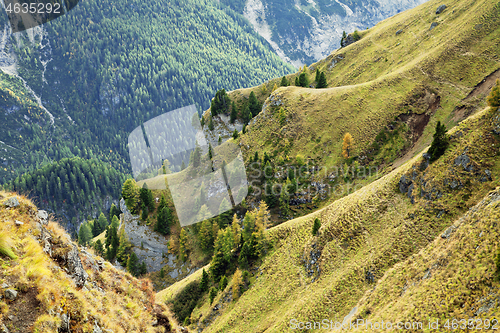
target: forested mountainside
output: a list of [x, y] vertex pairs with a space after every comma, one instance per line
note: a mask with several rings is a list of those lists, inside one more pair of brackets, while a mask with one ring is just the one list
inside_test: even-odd
[[[123, 176], [131, 171], [126, 143], [130, 132], [145, 121], [179, 107], [194, 104], [199, 111], [208, 107], [212, 96], [221, 88], [231, 89], [258, 84], [270, 78], [291, 72], [293, 68], [282, 61], [272, 50], [268, 43], [255, 32], [242, 16], [230, 10], [223, 10], [212, 1], [166, 1], [147, 1], [123, 2], [83, 1], [67, 14], [42, 26], [22, 33], [10, 34], [3, 11], [0, 44], [0, 108], [5, 130], [0, 131], [0, 183], [6, 183], [26, 172], [32, 173], [29, 177], [36, 178], [37, 169], [65, 158], [77, 157], [111, 165]], [[87, 192], [83, 183], [78, 186], [85, 192], [76, 196], [95, 197], [93, 191]], [[79, 222], [89, 212], [81, 210], [77, 216]], [[65, 214], [60, 217], [69, 221], [76, 215]], [[52, 205], [45, 205], [45, 199], [39, 204], [52, 211]], [[48, 200], [61, 205], [58, 197]]]
[[327, 56], [331, 51], [340, 47], [340, 42], [344, 31], [349, 32], [366, 29], [391, 16], [423, 3], [427, 0], [342, 0], [338, 1], [318, 0], [245, 0], [222, 0], [221, 2], [245, 16], [259, 34], [268, 40], [278, 54], [285, 60], [297, 67], [317, 61]]
[[[2, 96], [0, 105], [7, 130], [0, 134], [3, 163], [1, 171], [2, 180], [9, 180], [23, 172], [33, 170], [48, 161], [74, 156], [93, 158], [113, 163], [118, 171], [128, 173], [127, 135], [136, 127], [155, 116], [182, 106], [196, 104], [200, 111], [209, 106], [210, 99], [220, 87], [233, 89], [243, 86], [250, 86], [291, 71], [292, 67], [284, 63], [273, 52], [267, 42], [256, 33], [243, 17], [230, 10], [222, 10], [212, 1], [166, 1], [140, 1], [123, 3], [88, 1], [82, 2], [66, 15], [27, 32], [11, 35], [7, 26], [3, 26], [1, 42]], [[7, 17], [2, 13], [4, 25]]]

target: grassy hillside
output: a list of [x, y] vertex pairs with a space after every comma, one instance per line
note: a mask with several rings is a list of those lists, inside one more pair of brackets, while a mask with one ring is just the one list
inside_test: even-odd
[[[206, 301], [196, 308], [191, 316], [192, 327], [202, 327], [207, 332], [237, 332], [249, 327], [254, 331], [279, 332], [289, 329], [291, 318], [300, 322], [319, 321], [325, 318], [340, 321], [363, 299], [361, 303], [366, 311], [357, 313], [363, 318], [386, 319], [391, 315], [396, 319], [407, 318], [391, 308], [392, 301], [411, 318], [421, 319], [431, 315], [437, 318], [453, 314], [453, 304], [466, 304], [458, 301], [467, 296], [467, 305], [487, 302], [478, 295], [483, 292], [466, 293], [462, 283], [445, 282], [445, 276], [460, 276], [459, 270], [465, 273], [464, 258], [453, 263], [449, 257], [449, 269], [442, 268], [440, 284], [431, 287], [441, 292], [433, 297], [434, 303], [443, 300], [450, 310], [433, 310], [424, 298], [430, 287], [417, 287], [419, 293], [415, 298], [395, 300], [389, 296], [396, 293], [392, 281], [396, 281], [399, 293], [406, 280], [417, 279], [426, 268], [434, 267], [420, 257], [432, 250], [434, 240], [455, 222], [469, 219], [469, 210], [498, 185], [500, 170], [498, 155], [499, 137], [492, 132], [498, 124], [498, 110], [485, 109], [475, 116], [464, 121], [450, 132], [450, 147], [443, 157], [429, 165], [420, 155], [385, 176], [350, 195], [313, 214], [287, 222], [268, 230], [273, 247], [258, 269], [250, 270], [253, 276], [248, 290], [235, 303], [230, 294], [231, 282], [225, 292], [219, 294], [212, 306]], [[478, 238], [482, 228], [473, 224], [464, 234], [477, 236], [456, 238], [464, 248], [485, 244], [480, 254], [467, 256], [472, 262], [467, 265], [475, 269], [466, 277], [471, 281], [496, 286], [493, 277], [496, 246], [494, 233], [483, 239]], [[172, 302], [181, 287], [175, 285], [162, 293], [166, 302]], [[317, 217], [323, 222], [316, 237], [311, 234], [313, 220]], [[411, 179], [415, 189], [408, 194], [402, 186], [406, 179]], [[484, 204], [472, 209], [480, 216], [489, 215]], [[383, 289], [379, 292], [377, 283], [383, 283]], [[417, 255], [423, 248], [427, 252]]]
[[24, 197], [5, 192], [0, 192], [0, 263], [2, 267], [0, 277], [2, 297], [0, 301], [0, 328], [13, 332], [92, 332], [100, 331], [127, 332], [171, 332], [171, 327], [166, 315], [164, 306], [156, 303], [150, 280], [137, 280], [129, 274], [116, 269], [110, 264], [87, 249], [76, 247], [70, 240], [68, 235], [54, 222], [44, 216], [29, 200]]
[[[351, 133], [355, 142], [354, 156], [361, 162], [384, 166], [394, 161], [415, 147], [417, 151], [427, 145], [437, 121], [442, 121], [450, 128], [470, 114], [484, 106], [484, 97], [499, 76], [499, 50], [496, 45], [499, 35], [500, 5], [495, 1], [474, 1], [454, 0], [447, 3], [447, 9], [439, 15], [434, 14], [440, 1], [430, 1], [416, 8], [399, 14], [380, 23], [371, 29], [360, 32], [361, 39], [357, 42], [334, 52], [325, 59], [309, 66], [305, 71], [314, 88], [316, 69], [325, 72], [328, 84], [328, 89], [313, 89], [293, 86], [293, 82], [300, 72], [286, 77], [292, 86], [280, 88], [272, 93], [273, 85], [280, 85], [280, 78], [254, 88], [237, 90], [229, 94], [238, 107], [242, 109], [251, 91], [255, 92], [261, 103], [265, 105], [263, 112], [248, 126], [248, 134], [242, 136], [241, 143], [247, 157], [251, 157], [257, 150], [260, 154], [266, 152], [275, 158], [293, 159], [298, 153], [320, 165], [333, 166], [343, 162], [340, 154], [343, 135], [347, 132]], [[391, 142], [381, 140], [379, 135], [384, 132], [392, 133], [396, 136]], [[280, 108], [285, 109], [286, 121], [283, 127], [277, 119]], [[434, 29], [429, 30], [432, 22], [439, 24]], [[480, 84], [492, 73], [488, 81]]]

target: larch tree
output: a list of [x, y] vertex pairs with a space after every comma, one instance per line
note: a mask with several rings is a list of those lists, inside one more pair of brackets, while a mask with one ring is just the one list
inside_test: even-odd
[[343, 157], [347, 159], [348, 158], [351, 156], [351, 152], [352, 150], [354, 141], [351, 134], [350, 133], [346, 133], [343, 138], [342, 153]]

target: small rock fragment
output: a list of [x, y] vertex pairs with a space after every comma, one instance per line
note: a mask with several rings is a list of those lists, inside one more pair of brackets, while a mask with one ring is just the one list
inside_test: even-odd
[[15, 300], [15, 297], [16, 299], [18, 293], [16, 293], [18, 292], [12, 289], [6, 289], [4, 292], [4, 294], [6, 298], [11, 300]]

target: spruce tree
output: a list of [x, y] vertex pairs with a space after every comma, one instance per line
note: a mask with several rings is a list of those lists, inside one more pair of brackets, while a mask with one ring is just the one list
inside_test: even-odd
[[299, 77], [296, 77], [295, 80], [295, 86], [300, 86]]
[[318, 84], [320, 77], [320, 71], [318, 67], [316, 70], [315, 80]]
[[301, 73], [299, 77], [299, 85], [302, 87], [308, 87], [309, 85], [309, 81], [306, 73]]
[[214, 287], [212, 287], [209, 294], [210, 302], [210, 306], [213, 302], [213, 301], [217, 295], [217, 289]]
[[286, 87], [290, 84], [289, 83], [287, 79], [286, 76], [283, 76], [280, 83], [280, 86], [285, 87]]
[[312, 235], [315, 236], [319, 230], [321, 226], [321, 223], [319, 219], [317, 218], [315, 218], [313, 225], [312, 231]]
[[224, 275], [221, 279], [219, 284], [219, 288], [222, 292], [225, 289], [228, 283], [228, 280], [226, 276]]
[[78, 237], [78, 243], [83, 246], [86, 246], [88, 243], [92, 238], [92, 234], [90, 229], [88, 223], [83, 223], [80, 227]]
[[200, 289], [203, 293], [204, 292], [208, 290], [209, 282], [209, 276], [207, 272], [203, 268], [202, 274], [202, 278], [200, 282]]
[[242, 119], [244, 124], [248, 124], [249, 122], [252, 118], [252, 114], [250, 110], [248, 103], [244, 108], [243, 110]]
[[180, 258], [184, 263], [187, 259], [187, 234], [184, 228], [182, 228], [181, 231], [179, 238], [179, 256]]
[[239, 134], [237, 130], [235, 129], [232, 136], [235, 141], [238, 137], [239, 135]]
[[449, 141], [446, 132], [446, 126], [439, 121], [438, 122], [433, 137], [433, 141], [430, 148], [428, 152], [430, 156], [430, 160], [431, 162], [435, 161], [444, 154], [449, 144]]
[[157, 221], [155, 230], [160, 233], [164, 235], [166, 235], [170, 233], [170, 227], [172, 220], [172, 214], [170, 210], [167, 206], [165, 206], [158, 212], [157, 217]]
[[109, 214], [110, 219], [113, 219], [113, 216], [115, 216], [119, 218], [120, 213], [121, 213], [119, 209], [118, 209], [114, 203], [112, 203]]
[[237, 115], [238, 111], [237, 112], [236, 106], [233, 100], [231, 107], [230, 120], [231, 125], [232, 123], [233, 125], [236, 119], [237, 119]]
[[148, 209], [143, 201], [142, 205], [141, 210], [142, 208], [141, 219], [142, 221], [146, 221], [148, 216]]
[[213, 131], [215, 127], [213, 121], [213, 117], [210, 117], [209, 121], [209, 125], [208, 127], [210, 131]]
[[319, 78], [316, 88], [319, 89], [323, 88], [327, 88], [328, 84], [327, 83], [326, 76], [324, 72], [321, 72]]
[[248, 103], [250, 111], [252, 115], [252, 117], [254, 117], [261, 111], [261, 107], [256, 97], [254, 92], [252, 91], [250, 94]]
[[138, 259], [136, 254], [132, 251], [127, 261], [127, 263], [126, 268], [128, 272], [134, 276], [137, 276], [138, 274]]
[[139, 271], [139, 275], [141, 276], [147, 274], [147, 266], [145, 262], [143, 261], [140, 266]]
[[98, 254], [102, 256], [104, 255], [104, 248], [102, 243], [100, 239], [99, 239], [95, 242], [94, 247], [94, 248], [97, 253]]

